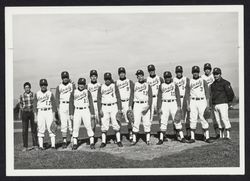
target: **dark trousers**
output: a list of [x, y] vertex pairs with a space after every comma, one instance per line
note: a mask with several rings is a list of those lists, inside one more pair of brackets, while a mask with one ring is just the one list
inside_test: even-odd
[[28, 134], [29, 122], [30, 120], [30, 124], [32, 136], [33, 146], [37, 146], [38, 145], [37, 130], [37, 125], [34, 121], [34, 115], [33, 111], [23, 111], [22, 114], [22, 131], [23, 141], [23, 145], [24, 147], [28, 147]]

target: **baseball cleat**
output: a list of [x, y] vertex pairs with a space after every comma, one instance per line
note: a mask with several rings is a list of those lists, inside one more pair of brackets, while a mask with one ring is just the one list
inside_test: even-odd
[[147, 141], [146, 144], [149, 145], [150, 145], [149, 141]]
[[106, 147], [106, 143], [101, 143], [100, 148], [102, 148]]
[[41, 151], [43, 151], [45, 149], [42, 147], [37, 148]]
[[76, 150], [77, 149], [77, 145], [75, 143], [72, 148], [72, 150]]
[[157, 144], [155, 145], [162, 145], [163, 144], [163, 140], [159, 140]]
[[55, 147], [51, 147], [52, 150], [56, 150], [56, 148]]
[[209, 138], [204, 140], [206, 141], [204, 142], [208, 143], [212, 143], [213, 141]]
[[215, 138], [215, 139], [219, 139], [220, 137], [220, 135], [218, 133]]
[[193, 139], [191, 139], [187, 142], [190, 143], [195, 143], [195, 140]]
[[185, 138], [183, 138], [179, 141], [182, 143], [186, 143], [187, 142]]
[[123, 144], [121, 142], [117, 142], [118, 147], [123, 147]]
[[95, 145], [94, 144], [90, 144], [90, 147], [91, 149], [95, 149]]
[[65, 142], [62, 143], [62, 147], [63, 149], [67, 148], [67, 143]]

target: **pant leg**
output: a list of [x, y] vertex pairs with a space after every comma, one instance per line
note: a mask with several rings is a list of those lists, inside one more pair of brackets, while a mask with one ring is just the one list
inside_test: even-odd
[[181, 130], [182, 129], [182, 125], [181, 120], [177, 122], [177, 121], [174, 120], [175, 115], [177, 111], [177, 102], [175, 101], [173, 102], [171, 102], [170, 107], [170, 111], [173, 121], [174, 125], [176, 130]]
[[129, 122], [127, 116], [127, 114], [126, 114], [128, 110], [129, 106], [129, 101], [125, 101], [127, 102], [122, 102], [122, 109], [125, 119], [126, 123], [128, 123]]
[[118, 111], [117, 105], [113, 105], [115, 106], [111, 106], [110, 109], [110, 114], [112, 126], [114, 131], [120, 131], [120, 127], [116, 119], [116, 115]]
[[162, 113], [160, 119], [161, 119], [160, 130], [160, 131], [165, 132], [167, 131], [168, 120], [169, 116], [169, 111], [168, 106], [166, 102], [164, 102], [163, 101], [162, 106], [161, 110], [162, 108]]
[[198, 102], [198, 111], [199, 117], [201, 121], [202, 128], [204, 129], [208, 129], [209, 125], [207, 121], [204, 117], [203, 115], [205, 110], [207, 106], [207, 104], [206, 100], [201, 100], [196, 102]]
[[[151, 130], [151, 125], [152, 121], [150, 119], [150, 110], [148, 110], [148, 112], [144, 115], [142, 117], [143, 122], [144, 132], [149, 133]], [[144, 106], [143, 111], [145, 108]]]
[[231, 126], [228, 115], [228, 104], [221, 104], [220, 103], [219, 108], [221, 115], [222, 122], [224, 123], [225, 127], [225, 129], [230, 129], [231, 127]]
[[30, 117], [30, 121], [31, 127], [32, 136], [33, 146], [38, 146], [37, 130], [37, 125], [34, 121], [34, 113], [32, 112], [29, 113]]
[[222, 129], [221, 121], [220, 114], [218, 107], [218, 105], [215, 105], [213, 109], [214, 114], [215, 118], [217, 124], [219, 129]]
[[79, 131], [83, 115], [82, 117], [82, 110], [77, 110], [76, 108], [73, 118], [73, 136], [74, 138], [78, 138], [79, 134]]
[[198, 108], [196, 104], [197, 101], [195, 100], [190, 100], [190, 128], [192, 129], [196, 129], [198, 116]]
[[70, 119], [69, 114], [69, 109], [68, 109], [66, 110], [65, 111], [65, 118], [67, 121], [67, 127], [69, 131], [70, 135], [72, 135], [73, 131], [73, 123]]
[[67, 125], [68, 121], [68, 117], [66, 113], [65, 114], [65, 110], [64, 110], [62, 105], [60, 105], [59, 112], [61, 123], [61, 129], [62, 137], [67, 137], [67, 131], [68, 123]]
[[102, 106], [103, 113], [103, 117], [101, 119], [102, 122], [101, 129], [102, 132], [107, 132], [109, 128], [110, 118], [110, 113], [108, 107], [109, 106]]
[[23, 143], [23, 147], [28, 147], [28, 129], [29, 123], [28, 112], [24, 111], [23, 110], [22, 117], [22, 131]]
[[50, 137], [55, 137], [55, 134], [51, 132], [53, 131], [50, 130], [51, 125], [53, 121], [53, 115], [52, 110], [48, 110], [50, 111], [44, 111], [46, 115], [45, 116], [46, 124], [49, 134]]
[[87, 131], [88, 137], [90, 137], [94, 136], [94, 133], [91, 127], [91, 117], [89, 109], [85, 109], [87, 110], [84, 110], [83, 115], [83, 123]]
[[37, 122], [38, 126], [38, 137], [44, 137], [45, 129], [45, 125], [46, 125], [45, 121], [46, 121], [44, 114], [45, 111], [40, 111], [38, 110], [37, 116], [37, 120], [38, 124]]
[[98, 117], [99, 114], [97, 104], [97, 102], [94, 102], [94, 107], [95, 113], [95, 117], [99, 124], [99, 115]]
[[134, 114], [134, 122], [133, 126], [132, 131], [137, 133], [138, 131], [139, 133], [140, 122], [141, 124], [142, 112], [142, 108], [140, 104], [135, 103], [134, 106], [133, 112]]

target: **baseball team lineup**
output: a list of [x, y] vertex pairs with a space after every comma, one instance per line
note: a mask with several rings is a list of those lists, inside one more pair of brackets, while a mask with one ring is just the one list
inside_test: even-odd
[[[123, 147], [121, 135], [121, 122], [125, 121], [127, 127], [130, 146], [135, 146], [138, 141], [138, 136], [141, 124], [145, 135], [145, 144], [150, 145], [151, 129], [153, 118], [156, 113], [159, 117], [159, 121], [158, 140], [157, 145], [161, 145], [167, 141], [166, 136], [170, 115], [172, 119], [174, 131], [178, 142], [191, 144], [196, 142], [195, 135], [197, 124], [200, 121], [206, 143], [211, 143], [216, 139], [231, 139], [230, 135], [231, 125], [228, 116], [228, 109], [235, 96], [230, 83], [226, 80], [222, 78], [222, 71], [219, 67], [212, 68], [211, 63], [204, 63], [202, 76], [200, 66], [193, 66], [189, 69], [192, 74], [191, 79], [183, 75], [183, 67], [178, 64], [175, 68], [175, 76], [169, 71], [164, 71], [162, 77], [156, 74], [156, 69], [153, 64], [147, 65], [148, 77], [141, 68], [134, 73], [137, 79], [135, 82], [126, 77], [126, 70], [123, 66], [118, 68], [118, 80], [114, 81], [111, 72], [105, 72], [103, 77], [104, 83], [102, 84], [98, 82], [99, 76], [97, 70], [91, 70], [89, 74], [90, 81], [88, 84], [86, 78], [80, 77], [76, 83], [72, 82], [68, 71], [61, 71], [61, 82], [56, 88], [55, 96], [48, 88], [48, 81], [42, 78], [39, 83], [41, 89], [34, 94], [31, 90], [31, 85], [28, 81], [24, 83], [24, 92], [20, 97], [20, 109], [22, 112], [22, 120], [23, 124], [30, 121], [32, 134], [33, 147], [38, 150], [44, 150], [44, 139], [46, 128], [49, 134], [51, 145], [51, 149], [57, 149], [55, 139], [57, 132], [53, 129], [53, 125], [60, 125], [60, 129], [62, 136], [62, 149], [67, 148], [70, 140], [72, 150], [76, 150], [79, 146], [78, 142], [80, 129], [82, 122], [86, 130], [90, 145], [90, 149], [95, 149], [95, 141], [96, 125], [99, 124], [101, 129], [101, 143], [100, 148], [103, 149], [107, 146], [107, 133], [111, 125], [115, 133], [115, 143], [119, 147]], [[27, 127], [23, 125], [23, 144], [24, 148], [23, 151], [27, 151], [28, 144]], [[208, 119], [212, 118], [212, 125], [215, 131], [216, 137], [211, 139], [209, 131], [209, 126]]]

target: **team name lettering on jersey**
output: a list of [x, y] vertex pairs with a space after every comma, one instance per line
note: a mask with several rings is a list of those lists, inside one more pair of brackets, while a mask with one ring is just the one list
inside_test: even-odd
[[202, 80], [198, 80], [200, 81], [192, 82], [191, 85], [191, 89], [195, 89], [201, 87], [202, 85]]
[[119, 90], [122, 101], [123, 100], [129, 99], [130, 95], [130, 90], [131, 92], [130, 87], [130, 80], [128, 79], [124, 79], [126, 80], [118, 80], [117, 79], [116, 84]]
[[139, 92], [143, 91], [147, 89], [147, 85], [145, 84], [140, 85], [142, 86], [136, 85], [135, 90], [135, 92]]
[[176, 85], [178, 86], [180, 93], [181, 96], [184, 96], [186, 87], [187, 79], [187, 78], [183, 76], [183, 77], [179, 79], [180, 78], [175, 77], [173, 80]]
[[117, 100], [115, 92], [115, 84], [113, 83], [108, 86], [104, 84], [102, 85], [101, 90], [102, 99], [102, 103], [108, 103], [106, 104], [112, 103], [116, 103], [117, 101]]
[[74, 100], [80, 100], [87, 97], [87, 93], [83, 91], [78, 91], [82, 93], [81, 94], [77, 94], [74, 96]]
[[212, 74], [211, 74], [207, 76], [205, 74], [201, 76], [203, 77], [202, 78], [207, 82], [208, 86], [209, 86], [214, 82], [214, 78]]
[[51, 105], [51, 99], [52, 93], [50, 91], [46, 91], [44, 94], [42, 91], [38, 91], [36, 95], [38, 103], [37, 101], [37, 108], [49, 108], [53, 107]]
[[106, 95], [109, 94], [114, 93], [113, 87], [110, 86], [108, 89], [105, 89], [101, 91], [102, 95]]
[[147, 83], [151, 86], [153, 95], [157, 95], [158, 93], [159, 85], [161, 84], [160, 77], [158, 76], [153, 77], [155, 78], [148, 77], [147, 79]]
[[69, 84], [65, 85], [61, 83], [59, 86], [60, 98], [61, 101], [69, 101], [70, 95], [73, 90], [73, 84], [71, 83], [67, 83]]
[[89, 104], [88, 95], [88, 91], [89, 90], [85, 89], [81, 91], [77, 89], [76, 91], [75, 89], [74, 96], [74, 105], [77, 107], [87, 107]]
[[173, 83], [168, 84], [164, 83], [161, 85], [162, 97], [163, 100], [172, 99], [176, 99], [175, 90], [175, 83], [171, 82]]
[[137, 82], [135, 83], [134, 94], [134, 101], [148, 101], [148, 86], [150, 86], [146, 83], [140, 84], [142, 83]]
[[203, 81], [205, 81], [201, 78], [197, 79], [191, 79], [190, 82], [190, 93], [191, 97], [205, 98], [205, 93]]
[[97, 93], [100, 86], [101, 86], [100, 83], [94, 83], [96, 84], [90, 83], [89, 83], [87, 87], [88, 87], [88, 89], [90, 92], [92, 96], [94, 102], [95, 101], [97, 100]]

